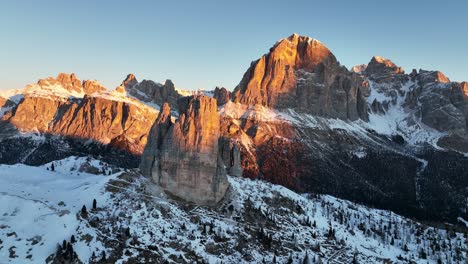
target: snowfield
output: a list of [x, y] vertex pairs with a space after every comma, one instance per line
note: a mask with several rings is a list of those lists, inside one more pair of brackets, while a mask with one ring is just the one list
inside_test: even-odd
[[[373, 209], [326, 195], [300, 195], [283, 187], [260, 181], [229, 177], [231, 187], [226, 197], [216, 208], [200, 207], [169, 198], [156, 186], [135, 171], [124, 171], [93, 159], [71, 157], [66, 159], [53, 162], [55, 171], [51, 171], [52, 163], [38, 167], [22, 165], [0, 165], [0, 263], [40, 263], [63, 259], [68, 256], [58, 245], [67, 240], [82, 263], [93, 263], [106, 259], [106, 263], [226, 263], [302, 263], [305, 257], [312, 263], [350, 263], [354, 261], [361, 263], [407, 263], [411, 260], [417, 263], [465, 263], [467, 255], [467, 234], [457, 233], [448, 225], [449, 231], [426, 226], [387, 211]], [[97, 209], [92, 209], [93, 199], [97, 199]], [[88, 210], [85, 215], [81, 211], [84, 204]], [[70, 243], [72, 234], [77, 242]]]
[[[74, 234], [80, 223], [75, 214], [85, 204], [90, 207], [93, 197], [104, 203], [108, 203], [109, 195], [102, 192], [103, 187], [107, 181], [116, 175], [106, 177], [83, 172], [79, 172], [80, 166], [87, 163], [86, 159], [72, 157], [55, 163], [56, 171], [50, 171], [51, 163], [37, 168], [20, 164], [14, 165], [0, 165], [0, 172], [0, 259], [13, 263], [24, 263], [28, 261], [32, 263], [44, 262], [47, 257], [56, 250], [58, 242]], [[74, 247], [81, 257], [90, 257], [88, 246], [78, 241]], [[100, 166], [98, 161], [93, 161], [94, 165]]]

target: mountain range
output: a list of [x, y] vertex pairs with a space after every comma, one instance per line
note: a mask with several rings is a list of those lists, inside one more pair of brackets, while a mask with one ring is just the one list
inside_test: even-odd
[[[318, 40], [294, 34], [275, 43], [268, 53], [251, 63], [237, 86], [231, 91], [221, 86], [211, 91], [186, 91], [178, 89], [171, 80], [160, 83], [149, 80], [140, 81], [130, 73], [115, 90], [108, 90], [95, 80], [80, 81], [75, 74], [60, 73], [57, 77], [43, 79], [22, 89], [0, 92], [0, 163], [50, 166], [51, 162], [78, 157], [91, 157], [121, 169], [141, 174], [159, 185], [170, 197], [209, 207], [226, 202], [225, 194], [241, 190], [246, 178], [284, 186], [297, 193], [324, 195], [337, 198], [317, 198], [323, 203], [333, 203], [336, 211], [337, 203], [328, 199], [344, 199], [363, 205], [386, 210], [438, 227], [449, 223], [464, 229], [468, 215], [468, 83], [452, 82], [440, 71], [413, 70], [409, 73], [386, 58], [375, 56], [368, 63], [348, 69], [342, 65], [329, 49]], [[343, 247], [344, 257], [353, 258], [352, 249]], [[361, 216], [353, 216], [357, 226]], [[286, 200], [301, 200], [289, 195]]]

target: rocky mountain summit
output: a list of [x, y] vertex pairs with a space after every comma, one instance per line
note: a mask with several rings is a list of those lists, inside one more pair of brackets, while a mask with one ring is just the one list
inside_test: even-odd
[[[328, 193], [423, 218], [455, 220], [461, 214], [466, 218], [466, 204], [462, 202], [468, 195], [465, 189], [468, 185], [466, 111], [466, 98], [463, 84], [451, 82], [440, 72], [422, 70], [408, 74], [393, 62], [380, 56], [373, 57], [369, 63], [356, 68], [351, 72], [340, 66], [333, 54], [321, 43], [310, 38], [293, 35], [276, 43], [267, 55], [252, 64], [233, 93], [233, 103], [229, 102], [221, 108], [224, 134], [236, 139], [240, 143], [244, 176], [265, 179], [302, 192], [315, 192]], [[435, 213], [434, 207], [442, 209]]]
[[157, 83], [153, 81], [149, 80], [145, 80], [138, 82], [136, 78], [133, 74], [129, 74], [119, 87], [117, 87], [117, 90], [124, 91], [130, 95], [142, 101], [154, 103], [160, 106], [167, 102], [173, 107], [177, 106], [177, 100], [182, 97], [176, 90], [174, 84], [171, 80], [166, 80], [164, 84]]
[[169, 105], [165, 103], [151, 131], [148, 144], [142, 157], [141, 171], [152, 178], [155, 182], [168, 192], [176, 196], [198, 204], [214, 204], [223, 198], [229, 185], [227, 181], [225, 166], [219, 152], [218, 144], [220, 131], [219, 127], [220, 123], [216, 100], [206, 96], [201, 95], [182, 98], [178, 100], [179, 110], [179, 117], [175, 123], [171, 122], [170, 110]]
[[272, 47], [269, 53], [252, 63], [239, 84], [233, 92], [233, 101], [249, 105], [258, 104], [279, 109], [291, 108], [301, 112], [326, 117], [354, 120], [360, 119], [367, 120], [367, 109], [363, 94], [369, 93], [366, 82], [357, 75], [348, 71], [345, 67], [341, 66], [329, 49], [317, 40], [295, 34], [289, 37], [281, 40]]
[[[42, 89], [52, 88], [56, 87], [60, 87], [71, 93], [83, 94], [91, 94], [95, 92], [101, 92], [107, 89], [98, 82], [99, 81], [93, 80], [86, 80], [82, 82], [78, 79], [74, 73], [69, 74], [65, 73], [59, 73], [56, 78], [50, 77], [45, 79], [41, 79], [36, 83]], [[30, 88], [34, 88], [34, 85], [29, 87]]]
[[[384, 97], [371, 95], [368, 100], [372, 100], [371, 105], [371, 110], [375, 113], [385, 115], [392, 106], [400, 104], [408, 114], [404, 118], [405, 122], [411, 125], [419, 122], [421, 126], [427, 126], [442, 134], [438, 139], [437, 146], [463, 152], [467, 152], [466, 144], [468, 132], [467, 100], [462, 83], [451, 82], [444, 74], [438, 71], [413, 70], [410, 74], [405, 74], [402, 68], [397, 66], [389, 60], [381, 57], [374, 57], [363, 74], [372, 83], [374, 95], [378, 93]], [[454, 140], [458, 142], [455, 144], [449, 144]]]

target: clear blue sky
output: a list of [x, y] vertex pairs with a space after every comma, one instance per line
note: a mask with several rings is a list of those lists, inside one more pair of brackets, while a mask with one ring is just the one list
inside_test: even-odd
[[348, 67], [368, 62], [373, 55], [380, 55], [388, 58], [409, 71], [413, 68], [439, 69], [454, 81], [468, 80], [468, 5], [466, 0], [454, 1], [345, 1], [324, 0], [292, 1], [240, 1], [186, 1], [168, 0], [164, 1], [44, 0], [0, 0], [0, 88], [20, 88], [42, 77], [54, 76], [59, 72], [76, 72], [80, 79], [97, 79], [109, 88], [115, 88], [128, 73], [135, 73], [138, 79], [150, 79], [161, 82], [170, 77], [179, 88], [193, 89], [225, 86], [231, 89], [238, 83], [251, 62], [265, 53], [278, 39], [286, 37], [295, 32], [313, 37], [321, 41], [331, 49], [341, 63]]

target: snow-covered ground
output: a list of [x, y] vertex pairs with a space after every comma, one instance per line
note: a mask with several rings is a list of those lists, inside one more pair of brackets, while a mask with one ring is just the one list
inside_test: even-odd
[[[72, 235], [77, 239], [72, 248], [84, 263], [100, 260], [104, 251], [108, 262], [159, 263], [166, 260], [172, 263], [204, 262], [209, 263], [271, 263], [275, 258], [278, 263], [285, 263], [291, 258], [294, 263], [301, 263], [306, 255], [313, 261], [322, 261], [326, 263], [350, 263], [354, 258], [361, 263], [407, 263], [411, 259], [418, 263], [436, 263], [439, 258], [444, 263], [463, 263], [467, 256], [467, 241], [463, 234], [429, 227], [387, 211], [373, 209], [329, 196], [299, 195], [283, 187], [260, 181], [230, 177], [231, 188], [223, 202], [215, 208], [201, 207], [170, 199], [156, 186], [136, 172], [117, 170], [97, 160], [71, 157], [64, 160], [53, 162], [55, 171], [51, 171], [52, 163], [38, 167], [22, 165], [0, 165], [0, 259], [0, 263], [42, 263], [57, 251], [58, 244], [65, 240], [69, 241]], [[87, 208], [88, 215], [84, 216], [79, 212], [84, 204]], [[91, 210], [93, 198], [97, 200], [97, 210]]]
[[[50, 254], [55, 252], [58, 243], [74, 234], [81, 223], [75, 214], [85, 205], [90, 209], [94, 198], [101, 203], [109, 203], [109, 195], [103, 192], [103, 187], [108, 180], [116, 177], [118, 175], [105, 176], [80, 172], [80, 167], [87, 162], [85, 158], [71, 157], [54, 163], [55, 171], [50, 170], [52, 163], [37, 167], [33, 167], [20, 164], [14, 165], [0, 165], [0, 255], [1, 263], [42, 263]], [[74, 246], [79, 255], [85, 258], [90, 256], [88, 246], [81, 242], [77, 242]], [[103, 163], [95, 160], [88, 163], [101, 171], [106, 167]], [[95, 247], [103, 247], [98, 242]]]

